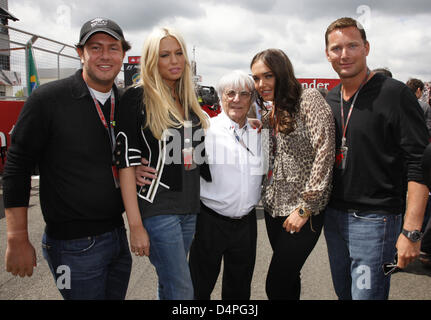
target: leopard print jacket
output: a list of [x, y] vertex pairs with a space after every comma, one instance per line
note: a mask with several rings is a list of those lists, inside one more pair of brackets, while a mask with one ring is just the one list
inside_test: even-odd
[[299, 111], [294, 117], [296, 123], [294, 131], [287, 134], [279, 133], [274, 137], [269, 122], [269, 111], [262, 115], [263, 129], [267, 129], [269, 137], [263, 145], [263, 150], [266, 154], [273, 175], [267, 173], [263, 181], [262, 196], [262, 202], [264, 209], [274, 217], [281, 216], [287, 216], [300, 206], [312, 210], [314, 215], [319, 214], [328, 203], [332, 185], [332, 175], [335, 156], [335, 128], [333, 115], [331, 109], [322, 96], [316, 89], [305, 89], [301, 97]]

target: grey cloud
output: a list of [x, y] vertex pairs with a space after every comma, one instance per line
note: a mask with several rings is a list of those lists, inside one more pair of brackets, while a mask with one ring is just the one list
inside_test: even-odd
[[[415, 75], [428, 80], [430, 76], [430, 60], [427, 55], [430, 50], [430, 37], [425, 35], [431, 10], [429, 0], [303, 0], [177, 0], [120, 0], [67, 0], [12, 0], [9, 5], [26, 3], [28, 8], [40, 8], [44, 21], [20, 21], [24, 29], [38, 33], [40, 25], [54, 26], [50, 37], [62, 36], [54, 30], [59, 6], [70, 7], [72, 22], [71, 29], [75, 32], [87, 20], [96, 16], [110, 17], [122, 26], [129, 40], [133, 39], [133, 54], [139, 55], [144, 37], [149, 30], [162, 22], [177, 24], [184, 20], [184, 28], [178, 25], [186, 39], [190, 53], [193, 45], [197, 46], [198, 72], [203, 75], [205, 83], [212, 82], [228, 69], [248, 69], [249, 62], [255, 53], [269, 47], [277, 47], [285, 50], [298, 70], [298, 74], [328, 76], [336, 76], [324, 57], [324, 42], [323, 35], [327, 25], [337, 18], [348, 16], [358, 19], [370, 13], [371, 25], [367, 32], [372, 42], [372, 52], [369, 57], [370, 66], [387, 66], [402, 79]], [[219, 6], [231, 8], [233, 22], [222, 16], [215, 17], [209, 10]], [[410, 38], [411, 45], [404, 48], [396, 44]], [[418, 28], [422, 30], [413, 30], [424, 37], [411, 37], [412, 30], [404, 28]], [[11, 12], [19, 18], [20, 12]], [[386, 50], [392, 46], [397, 50]], [[421, 12], [428, 16], [418, 16]], [[362, 7], [365, 11], [357, 10]]]
[[[333, 20], [342, 16], [350, 16], [356, 18], [360, 18], [369, 13], [357, 10], [363, 5], [370, 9], [371, 18], [374, 12], [383, 15], [395, 15], [408, 16], [424, 12], [431, 12], [431, 7], [428, 0], [412, 0], [408, 1], [402, 0], [385, 1], [369, 0], [354, 0], [350, 1], [336, 0], [319, 1], [315, 0], [269, 0], [265, 1], [259, 0], [211, 0], [189, 1], [167, 0], [151, 0], [139, 1], [133, 0], [111, 1], [86, 1], [84, 6], [82, 0], [70, 0], [66, 2], [56, 2], [64, 6], [68, 6], [71, 10], [72, 26], [79, 27], [86, 21], [96, 16], [102, 16], [111, 18], [117, 22], [125, 29], [131, 32], [150, 29], [164, 19], [170, 19], [177, 17], [196, 19], [205, 15], [203, 7], [207, 4], [217, 5], [221, 4], [231, 6], [234, 11], [236, 6], [257, 14], [273, 15], [275, 19], [287, 19], [291, 17], [301, 17], [310, 21], [321, 18], [328, 17], [328, 24]], [[58, 13], [57, 11], [60, 5], [53, 5], [52, 0], [38, 0], [37, 4], [48, 19], [54, 21]], [[14, 0], [18, 2], [28, 2], [21, 0]]]
[[[272, 12], [280, 14], [299, 16], [306, 18], [313, 19], [328, 17], [328, 24], [336, 19], [344, 16], [348, 16], [357, 19], [362, 17], [368, 13], [368, 8], [372, 18], [373, 13], [377, 13], [384, 16], [399, 15], [410, 16], [422, 13], [430, 13], [431, 11], [429, 0], [412, 0], [408, 1], [402, 0], [383, 1], [379, 0], [327, 0], [323, 1], [309, 0], [304, 0], [300, 1], [294, 0], [289, 0], [285, 1], [278, 1], [273, 8]], [[360, 9], [366, 6], [365, 11]]]
[[201, 2], [208, 2], [214, 4], [225, 4], [229, 5], [233, 7], [238, 7], [243, 8], [249, 10], [253, 12], [267, 13], [273, 10], [277, 2], [277, 0], [264, 0], [266, 1], [258, 0], [238, 0], [234, 1], [230, 0], [210, 0]]
[[[192, 1], [162, 0], [151, 0], [139, 1], [133, 0], [111, 1], [86, 1], [83, 7], [83, 0], [71, 0], [61, 6], [68, 6], [71, 10], [71, 21], [73, 27], [79, 27], [86, 21], [94, 17], [105, 17], [110, 18], [115, 21], [124, 29], [130, 32], [151, 29], [164, 19], [174, 17], [197, 18], [205, 14], [204, 12], [196, 2]], [[54, 21], [60, 5], [53, 5], [51, 0], [38, 0], [38, 5], [47, 17], [52, 17]]]
[[240, 53], [242, 52], [246, 52], [255, 48], [260, 44], [262, 40], [262, 35], [256, 34], [252, 37], [246, 37], [242, 38], [239, 34], [237, 38], [228, 38], [221, 39], [215, 35], [212, 36], [204, 33], [199, 32], [199, 30], [197, 30], [192, 33], [189, 32], [189, 39], [194, 42], [194, 45], [201, 46], [206, 48], [210, 50], [215, 50], [223, 52], [229, 52], [233, 53], [236, 52]]

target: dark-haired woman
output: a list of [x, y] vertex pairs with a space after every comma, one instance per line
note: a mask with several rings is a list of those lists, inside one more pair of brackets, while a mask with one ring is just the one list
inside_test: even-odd
[[273, 253], [266, 280], [266, 292], [269, 299], [299, 299], [301, 286], [300, 279], [300, 270], [314, 247], [320, 235], [323, 224], [323, 210], [327, 203], [330, 194], [335, 151], [335, 128], [331, 109], [317, 89], [303, 89], [295, 77], [291, 62], [283, 51], [276, 49], [269, 49], [256, 54], [251, 63], [251, 70], [262, 109], [263, 129], [269, 130], [268, 150], [269, 154], [269, 170], [264, 180], [262, 192], [262, 200], [265, 211], [265, 219], [268, 235]]

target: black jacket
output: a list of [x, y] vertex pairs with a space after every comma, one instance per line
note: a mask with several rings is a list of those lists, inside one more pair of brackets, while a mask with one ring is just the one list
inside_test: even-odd
[[[49, 236], [58, 239], [72, 239], [101, 234], [123, 225], [122, 214], [124, 210], [120, 190], [115, 187], [112, 171], [112, 149], [109, 135], [98, 115], [89, 91], [82, 77], [82, 70], [79, 70], [71, 77], [46, 84], [35, 90], [25, 103], [12, 134], [12, 143], [9, 150], [3, 178], [5, 207], [28, 207], [30, 190], [30, 175], [35, 165], [39, 165], [40, 175], [40, 200], [42, 212], [47, 225], [46, 230]], [[110, 109], [110, 98], [102, 109]], [[117, 107], [119, 93], [114, 85]]]
[[[122, 168], [140, 165], [142, 157], [149, 160], [149, 166], [156, 168], [158, 171], [158, 179], [152, 182], [151, 186], [138, 187], [137, 193], [140, 198], [152, 203], [160, 185], [172, 191], [182, 191], [182, 172], [181, 167], [183, 164], [181, 155], [181, 151], [184, 147], [184, 142], [175, 140], [174, 137], [168, 137], [165, 141], [156, 139], [149, 128], [143, 128], [146, 121], [146, 116], [143, 110], [143, 88], [140, 86], [135, 86], [127, 89], [121, 99], [118, 118], [118, 124], [116, 127], [116, 136], [117, 145], [115, 151], [116, 164], [118, 168]], [[196, 152], [199, 152], [200, 159], [206, 160], [204, 134], [199, 135], [193, 135], [193, 146]], [[211, 181], [211, 176], [208, 164], [206, 161], [199, 164], [200, 174], [206, 181]], [[174, 149], [169, 147], [174, 145]], [[176, 156], [178, 161], [174, 161]], [[174, 160], [169, 162], [169, 159]]]
[[[329, 206], [340, 209], [367, 210], [394, 213], [401, 213], [406, 194], [402, 184], [404, 180], [423, 183], [422, 157], [429, 138], [422, 110], [416, 98], [404, 83], [377, 73], [366, 83], [359, 93], [348, 125], [346, 134], [348, 151], [345, 170], [334, 168], [333, 190]], [[327, 95], [327, 101], [331, 107], [335, 118], [336, 130], [336, 148], [340, 147], [341, 143], [340, 84]], [[344, 103], [344, 116], [347, 118], [353, 98]]]

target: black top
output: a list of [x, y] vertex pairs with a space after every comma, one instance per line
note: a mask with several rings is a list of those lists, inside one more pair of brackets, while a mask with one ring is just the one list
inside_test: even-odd
[[[333, 190], [329, 206], [343, 210], [354, 209], [380, 211], [392, 213], [400, 213], [403, 205], [403, 199], [406, 195], [403, 191], [403, 165], [406, 164], [407, 180], [423, 183], [423, 179], [421, 163], [424, 150], [428, 143], [428, 133], [424, 120], [423, 112], [412, 92], [403, 83], [380, 74], [375, 74], [364, 86], [359, 93], [348, 125], [346, 134], [348, 151], [345, 171], [334, 168]], [[340, 95], [341, 84], [329, 92], [327, 100], [332, 109], [336, 125], [336, 148], [340, 148], [342, 135], [341, 128]], [[346, 120], [353, 97], [348, 102], [344, 101], [344, 116]]]
[[197, 132], [201, 127], [198, 123], [197, 115], [191, 114], [192, 128], [185, 138], [185, 128], [169, 129], [173, 135], [165, 139], [158, 140], [152, 134], [149, 128], [144, 128], [146, 117], [143, 106], [143, 90], [141, 86], [128, 88], [121, 99], [118, 122], [116, 129], [117, 137], [117, 146], [115, 152], [115, 158], [118, 168], [123, 168], [140, 165], [142, 156], [150, 161], [149, 166], [156, 168], [158, 172], [158, 179], [153, 181], [151, 186], [137, 187], [138, 198], [141, 211], [144, 218], [162, 214], [186, 214], [199, 212], [200, 182], [200, 174], [207, 180], [210, 180], [209, 168], [207, 162], [199, 163], [194, 170], [185, 170], [182, 152], [185, 146], [185, 139], [190, 137], [190, 142], [195, 151], [200, 153], [201, 159], [205, 159], [204, 135]]
[[429, 189], [431, 189], [431, 144], [429, 144], [425, 150], [422, 163], [423, 168], [424, 172], [424, 179]]
[[[120, 190], [115, 187], [112, 171], [112, 149], [109, 135], [99, 117], [87, 86], [82, 77], [82, 69], [70, 77], [40, 86], [27, 100], [15, 125], [3, 177], [5, 208], [28, 206], [31, 186], [30, 176], [36, 164], [40, 167], [40, 200], [42, 212], [47, 225], [46, 231], [50, 237], [57, 239], [73, 239], [100, 234], [111, 231], [115, 228], [124, 225], [122, 217], [124, 210]], [[118, 91], [114, 85], [115, 98], [118, 98]], [[104, 107], [110, 109], [110, 98]]]
[[164, 187], [158, 188], [154, 201], [151, 203], [138, 196], [140, 210], [141, 212], [142, 218], [147, 218], [152, 216], [168, 214], [196, 214], [200, 212], [200, 176], [198, 168], [188, 171], [184, 170], [184, 166], [179, 167], [182, 183], [182, 188], [178, 191], [172, 191]]

